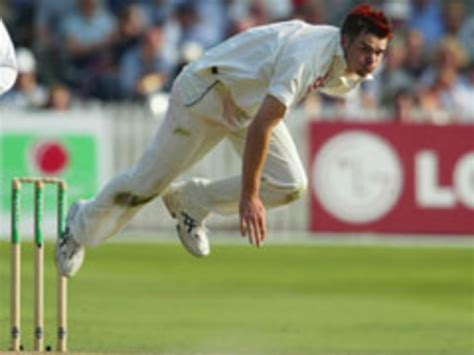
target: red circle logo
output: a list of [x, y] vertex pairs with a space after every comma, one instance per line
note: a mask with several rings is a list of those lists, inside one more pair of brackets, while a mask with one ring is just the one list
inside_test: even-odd
[[33, 155], [35, 164], [37, 168], [42, 174], [49, 175], [56, 175], [61, 173], [67, 167], [69, 160], [69, 155], [67, 149], [61, 144], [57, 142], [50, 142], [41, 142], [35, 146]]

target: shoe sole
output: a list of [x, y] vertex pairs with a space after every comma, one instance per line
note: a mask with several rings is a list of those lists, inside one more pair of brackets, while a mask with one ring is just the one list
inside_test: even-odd
[[176, 226], [176, 230], [181, 243], [188, 252], [192, 255], [196, 257], [201, 258], [206, 256], [210, 254], [209, 253], [205, 254], [200, 252], [198, 253], [188, 245], [188, 244], [185, 237], [181, 235], [180, 230], [180, 226], [178, 223]]

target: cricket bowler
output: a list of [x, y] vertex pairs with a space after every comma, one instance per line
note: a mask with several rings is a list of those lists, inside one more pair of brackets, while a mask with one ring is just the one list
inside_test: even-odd
[[[316, 90], [329, 95], [341, 96], [358, 87], [361, 82], [369, 78], [381, 63], [392, 33], [390, 23], [382, 12], [367, 5], [358, 5], [348, 14], [340, 28], [324, 25], [311, 25], [297, 19], [253, 28], [236, 35], [206, 52], [202, 57], [184, 68], [174, 82], [165, 119], [139, 161], [128, 170], [113, 178], [92, 200], [75, 202], [69, 209], [65, 231], [56, 248], [56, 259], [59, 272], [66, 276], [73, 276], [82, 264], [86, 247], [98, 245], [121, 230], [130, 219], [148, 202], [160, 196], [171, 216], [176, 219], [177, 234], [184, 247], [194, 256], [203, 257], [211, 253], [205, 226], [206, 217], [211, 213], [226, 215], [239, 213], [241, 234], [248, 237], [250, 244], [260, 247], [267, 235], [265, 215], [267, 209], [287, 204], [301, 196], [307, 185], [307, 178], [293, 141], [284, 122], [287, 113], [311, 92]], [[203, 157], [223, 139], [228, 139], [243, 160], [242, 174], [217, 180], [195, 179], [177, 184], [172, 181]]]

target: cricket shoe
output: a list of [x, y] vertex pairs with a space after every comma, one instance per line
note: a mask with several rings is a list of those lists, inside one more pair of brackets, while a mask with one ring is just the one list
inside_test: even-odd
[[57, 242], [55, 255], [57, 268], [60, 274], [67, 277], [72, 277], [78, 272], [83, 262], [85, 254], [85, 247], [76, 241], [74, 238], [70, 227], [81, 206], [87, 202], [85, 201], [81, 200], [72, 204], [68, 212], [66, 220], [66, 225], [65, 229], [58, 239]]
[[164, 194], [162, 198], [166, 208], [170, 214], [177, 222], [176, 227], [179, 238], [186, 250], [196, 257], [204, 257], [210, 254], [210, 247], [204, 220], [207, 213], [202, 210], [202, 208], [196, 207], [189, 203], [185, 205], [182, 200], [182, 198], [184, 191], [186, 185], [181, 184], [169, 188]]

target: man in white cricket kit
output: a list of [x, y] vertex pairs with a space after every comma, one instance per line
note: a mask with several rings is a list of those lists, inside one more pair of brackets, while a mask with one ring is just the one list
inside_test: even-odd
[[12, 87], [15, 82], [17, 75], [17, 70], [14, 47], [8, 33], [6, 28], [2, 20], [0, 18], [0, 95], [1, 95], [8, 91]]
[[[149, 201], [161, 195], [170, 215], [177, 220], [177, 233], [184, 247], [192, 254], [199, 257], [210, 253], [204, 222], [209, 213], [230, 214], [240, 212], [242, 236], [248, 235], [250, 243], [260, 247], [266, 236], [265, 209], [286, 204], [300, 197], [307, 184], [307, 178], [293, 142], [282, 120], [290, 108], [298, 103], [313, 89], [332, 95], [342, 95], [355, 88], [379, 66], [391, 35], [389, 23], [382, 13], [368, 6], [358, 6], [347, 16], [341, 30], [335, 27], [310, 25], [298, 20], [290, 21], [254, 28], [233, 37], [209, 51], [200, 59], [186, 67], [176, 79], [172, 90], [168, 112], [154, 139], [136, 165], [110, 181], [93, 200], [74, 202], [68, 213], [65, 232], [56, 249], [56, 259], [60, 272], [68, 277], [74, 275], [82, 263], [85, 246], [96, 246], [115, 234]], [[174, 179], [199, 160], [223, 138], [228, 138], [243, 159], [242, 175], [220, 180], [193, 179], [186, 183], [172, 184]]]

